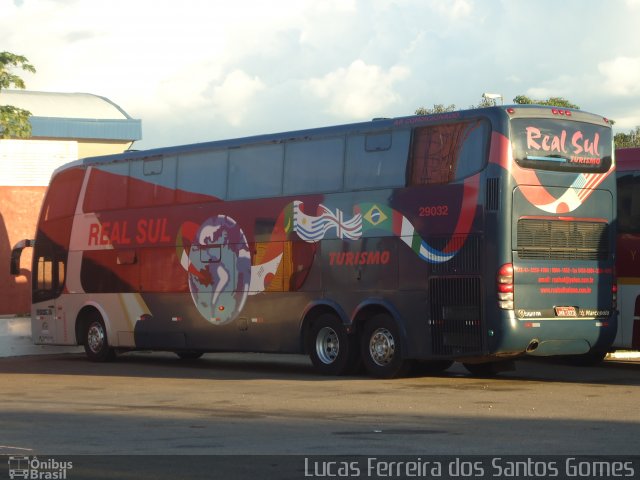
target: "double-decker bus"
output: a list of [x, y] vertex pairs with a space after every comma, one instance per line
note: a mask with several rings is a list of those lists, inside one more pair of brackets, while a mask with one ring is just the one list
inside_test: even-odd
[[616, 149], [618, 201], [618, 229], [616, 266], [618, 278], [618, 302], [619, 306], [618, 331], [613, 345], [615, 349], [640, 349], [640, 148]]
[[[390, 119], [83, 159], [55, 170], [42, 207], [34, 245], [32, 333], [35, 344], [83, 344], [90, 360], [105, 361], [117, 352], [137, 349], [171, 351], [186, 359], [219, 351], [308, 353], [316, 369], [325, 374], [346, 374], [363, 366], [375, 377], [403, 375], [412, 364], [433, 370], [445, 369], [460, 360], [472, 373], [491, 374], [521, 355], [604, 355], [616, 334], [614, 260], [615, 182], [611, 127], [603, 117], [575, 110], [519, 105]], [[25, 240], [12, 251], [15, 268], [22, 248], [33, 243]]]

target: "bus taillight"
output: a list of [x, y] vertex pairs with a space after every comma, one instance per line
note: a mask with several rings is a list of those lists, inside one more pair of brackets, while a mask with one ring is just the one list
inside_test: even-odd
[[552, 114], [557, 115], [563, 115], [568, 117], [572, 115], [571, 111], [570, 110], [558, 109], [554, 109], [556, 108], [552, 109]]
[[618, 290], [617, 279], [614, 278], [614, 281], [612, 285], [612, 309], [615, 310], [617, 309], [617, 296]]
[[513, 309], [514, 305], [514, 287], [513, 264], [504, 264], [499, 268], [497, 275], [497, 286], [498, 304], [501, 309]]

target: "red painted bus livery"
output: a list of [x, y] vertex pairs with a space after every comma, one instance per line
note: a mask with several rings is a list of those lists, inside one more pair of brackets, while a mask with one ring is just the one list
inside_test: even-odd
[[35, 239], [18, 243], [12, 253], [12, 268], [18, 274], [20, 250], [33, 245], [32, 288], [32, 333], [36, 344], [83, 344], [90, 360], [105, 361], [122, 351], [144, 349], [171, 351], [186, 359], [217, 351], [307, 353], [320, 373], [337, 375], [357, 372], [362, 364], [373, 377], [395, 377], [425, 363], [432, 372], [459, 360], [474, 374], [496, 373], [521, 355], [569, 355], [597, 361], [609, 350], [616, 332], [614, 263], [615, 181], [610, 124], [603, 117], [579, 111], [520, 105], [376, 121], [82, 159], [55, 171], [43, 203]]

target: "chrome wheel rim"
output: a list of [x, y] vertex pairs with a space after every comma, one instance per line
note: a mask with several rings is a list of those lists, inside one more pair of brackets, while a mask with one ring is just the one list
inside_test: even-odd
[[318, 333], [316, 337], [316, 353], [319, 359], [325, 364], [331, 364], [338, 358], [340, 348], [338, 333], [332, 327], [323, 327]]
[[369, 344], [369, 350], [371, 358], [377, 366], [384, 366], [388, 365], [393, 360], [395, 353], [395, 341], [391, 332], [385, 328], [379, 328], [372, 333]]
[[105, 333], [103, 327], [98, 323], [93, 323], [90, 327], [87, 334], [87, 343], [89, 347], [92, 352], [97, 353], [101, 351], [104, 346], [105, 342]]

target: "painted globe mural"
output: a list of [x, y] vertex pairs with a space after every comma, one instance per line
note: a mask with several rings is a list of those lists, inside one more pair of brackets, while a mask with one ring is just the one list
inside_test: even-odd
[[234, 320], [242, 309], [247, 298], [251, 275], [251, 262], [250, 251], [244, 233], [236, 221], [226, 216], [220, 215], [206, 220], [199, 228], [189, 253], [189, 286], [194, 303], [202, 316], [214, 325], [224, 325]]

